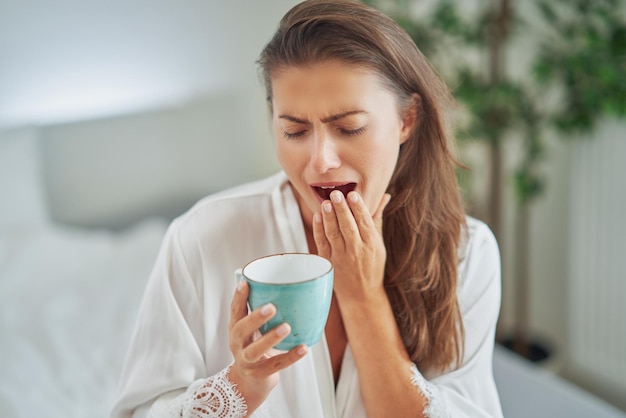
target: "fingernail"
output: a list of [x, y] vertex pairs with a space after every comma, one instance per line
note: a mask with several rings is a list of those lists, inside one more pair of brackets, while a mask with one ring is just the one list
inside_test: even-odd
[[351, 202], [356, 203], [358, 201], [359, 197], [357, 193], [353, 191], [348, 194], [348, 198], [349, 198]]
[[300, 345], [296, 350], [296, 353], [301, 356], [306, 354], [308, 351], [308, 347], [304, 345]]
[[340, 203], [342, 201], [343, 197], [343, 196], [342, 192], [336, 190], [332, 192], [330, 196], [332, 201], [336, 203]]
[[272, 305], [271, 304], [267, 304], [262, 307], [260, 312], [261, 312], [262, 315], [268, 315], [271, 313], [272, 309]]
[[276, 331], [278, 336], [286, 336], [289, 332], [289, 326], [286, 324], [281, 324], [277, 329]]
[[319, 213], [315, 213], [313, 218], [315, 223], [321, 223], [322, 219], [321, 214]]
[[331, 206], [330, 202], [324, 202], [322, 206], [323, 206], [323, 210], [327, 213], [330, 213], [332, 210], [332, 204]]
[[236, 288], [238, 292], [242, 292], [241, 291], [243, 287], [243, 281], [241, 280], [237, 283], [237, 287]]

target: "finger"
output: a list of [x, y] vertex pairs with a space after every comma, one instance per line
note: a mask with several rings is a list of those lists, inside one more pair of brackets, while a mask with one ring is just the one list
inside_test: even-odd
[[343, 250], [344, 246], [344, 239], [338, 224], [336, 215], [333, 209], [333, 206], [331, 202], [327, 200], [322, 203], [322, 216], [324, 232], [327, 239], [332, 249], [336, 249]]
[[391, 195], [385, 192], [378, 207], [373, 216], [373, 219], [376, 226], [377, 231], [382, 235], [383, 221], [383, 213], [385, 208], [391, 199]]
[[373, 236], [378, 234], [374, 220], [367, 206], [361, 197], [357, 192], [353, 191], [348, 194], [348, 201], [360, 234], [362, 239], [366, 242], [370, 241]]
[[264, 361], [263, 367], [269, 369], [271, 374], [275, 373], [279, 371], [288, 367], [303, 357], [308, 353], [309, 349], [305, 344], [301, 344], [288, 351], [287, 353], [279, 354], [265, 360]]
[[287, 323], [283, 323], [272, 329], [259, 339], [250, 344], [242, 351], [241, 356], [244, 361], [251, 363], [257, 362], [266, 357], [268, 352], [275, 346], [288, 336], [291, 331], [291, 327]]
[[230, 317], [229, 328], [232, 329], [233, 325], [243, 318], [248, 314], [247, 301], [249, 293], [249, 286], [245, 280], [240, 280], [237, 284], [235, 293], [231, 302]]
[[318, 212], [313, 215], [313, 232], [315, 244], [317, 248], [317, 254], [330, 260], [331, 254], [331, 249], [330, 244], [327, 239], [325, 233], [321, 213]]
[[355, 239], [360, 239], [359, 229], [350, 208], [346, 202], [346, 200], [342, 192], [335, 190], [330, 195], [339, 228], [345, 241], [351, 242]]
[[235, 356], [244, 348], [252, 342], [254, 332], [258, 330], [260, 327], [274, 316], [276, 312], [276, 307], [272, 304], [266, 304], [254, 310], [248, 315], [234, 323], [231, 329], [231, 350]]
[[291, 350], [285, 353], [277, 354], [268, 358], [266, 358], [248, 367], [248, 373], [257, 378], [264, 378], [288, 367], [303, 357], [308, 353], [309, 349], [306, 345], [302, 344], [295, 347]]

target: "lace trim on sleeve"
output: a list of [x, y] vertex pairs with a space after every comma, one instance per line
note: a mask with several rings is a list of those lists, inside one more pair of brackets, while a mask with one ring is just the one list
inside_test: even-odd
[[245, 400], [236, 387], [228, 378], [230, 366], [217, 374], [205, 380], [199, 382], [189, 388], [185, 401], [183, 402], [182, 417], [187, 418], [234, 418], [245, 417], [247, 413], [247, 408]]
[[450, 416], [446, 402], [442, 394], [437, 386], [427, 381], [419, 371], [414, 363], [410, 368], [411, 372], [411, 381], [422, 393], [429, 403], [423, 411], [424, 416], [431, 418], [447, 418]]
[[173, 399], [167, 400], [157, 400], [153, 405], [149, 414], [150, 418], [174, 417], [187, 418], [241, 418], [247, 415], [247, 407], [245, 400], [236, 387], [228, 378], [232, 366], [229, 366], [217, 374], [206, 379], [199, 380], [191, 384], [185, 392]]

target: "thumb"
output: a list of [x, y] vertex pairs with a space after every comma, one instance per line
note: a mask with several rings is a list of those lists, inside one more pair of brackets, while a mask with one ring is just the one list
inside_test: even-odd
[[230, 311], [230, 319], [229, 326], [232, 328], [237, 322], [243, 318], [248, 314], [248, 310], [247, 301], [249, 293], [249, 287], [247, 282], [243, 279], [237, 283], [237, 288], [231, 302]]

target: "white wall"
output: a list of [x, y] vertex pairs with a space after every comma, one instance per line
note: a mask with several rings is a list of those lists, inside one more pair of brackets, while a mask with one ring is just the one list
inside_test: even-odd
[[268, 41], [285, 11], [298, 1], [290, 0], [256, 2], [243, 0], [137, 1], [84, 2], [79, 0], [64, 0], [52, 3], [39, 0], [0, 1], [0, 130], [29, 125], [38, 132], [49, 208], [53, 219], [69, 224], [123, 227], [146, 215], [177, 215], [202, 196], [240, 182], [266, 175], [278, 168], [274, 155], [263, 91], [255, 62], [264, 44]]
[[255, 59], [275, 28], [279, 19], [296, 0], [249, 1], [239, 0], [132, 1], [114, 0], [103, 2], [64, 0], [51, 2], [40, 0], [0, 0], [0, 128], [19, 125], [57, 123], [106, 116], [169, 106], [233, 86], [247, 86], [256, 82]]

